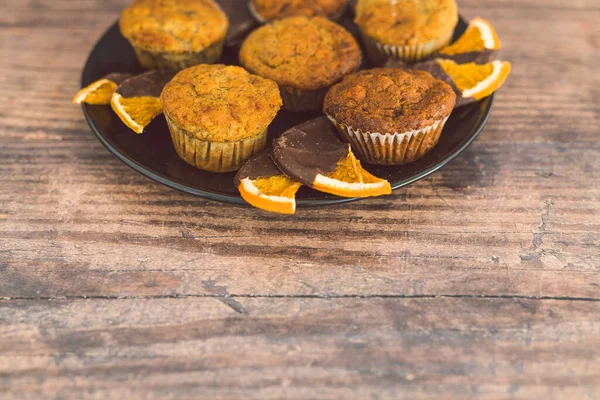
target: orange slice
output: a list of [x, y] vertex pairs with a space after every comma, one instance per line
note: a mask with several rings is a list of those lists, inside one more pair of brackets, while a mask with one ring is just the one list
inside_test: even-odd
[[485, 20], [479, 17], [474, 19], [470, 22], [466, 31], [455, 43], [440, 50], [440, 54], [449, 56], [471, 52], [480, 52], [486, 49], [493, 50], [499, 50], [501, 47], [501, 42], [492, 24]]
[[110, 103], [112, 108], [124, 124], [135, 132], [139, 134], [143, 133], [145, 127], [149, 125], [152, 120], [163, 112], [162, 105], [158, 97], [147, 96], [126, 98], [115, 92], [112, 96]]
[[113, 94], [117, 89], [120, 84], [131, 77], [131, 74], [125, 73], [112, 73], [107, 75], [103, 78], [94, 82], [82, 89], [74, 96], [73, 101], [75, 103], [80, 104], [84, 103], [94, 105], [108, 105], [110, 102]]
[[451, 60], [447, 60], [437, 59], [436, 62], [440, 65], [443, 70], [452, 80], [456, 86], [461, 91], [463, 98], [473, 98], [477, 100], [483, 99], [496, 91], [506, 80], [511, 70], [511, 66], [510, 62], [504, 61], [496, 61], [483, 65], [479, 65], [474, 63], [458, 64]]
[[388, 195], [392, 192], [390, 183], [386, 180], [381, 179], [374, 176], [362, 168], [360, 162], [349, 149], [348, 156], [344, 157], [338, 164], [337, 168], [333, 173], [326, 175], [318, 174], [315, 179], [312, 187], [317, 190], [342, 197], [371, 197], [375, 196]]
[[250, 204], [255, 207], [266, 211], [283, 214], [295, 214], [296, 206], [295, 195], [301, 186], [301, 184], [292, 180], [285, 175], [279, 175], [266, 178], [261, 178], [254, 180], [248, 178], [242, 179], [238, 188], [243, 199]]
[[108, 105], [110, 102], [112, 97], [118, 86], [116, 83], [108, 79], [104, 78], [94, 82], [79, 91], [73, 99], [73, 103], [80, 104], [84, 103], [94, 105]]

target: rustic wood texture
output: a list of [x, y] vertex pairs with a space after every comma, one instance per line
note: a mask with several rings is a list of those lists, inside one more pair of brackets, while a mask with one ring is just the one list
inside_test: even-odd
[[484, 16], [495, 24], [503, 41], [505, 56], [514, 63], [513, 74], [499, 94], [489, 125], [471, 148], [442, 171], [388, 197], [317, 209], [301, 209], [295, 217], [270, 215], [251, 208], [220, 204], [176, 192], [142, 177], [112, 157], [90, 133], [79, 108], [69, 103], [79, 86], [81, 68], [94, 42], [115, 19], [128, 0], [6, 0], [0, 14], [0, 85], [4, 101], [0, 103], [0, 298], [0, 398], [179, 398], [285, 398], [441, 398], [600, 399], [600, 43], [600, 8], [596, 0], [459, 0], [464, 17]]
[[495, 399], [593, 399], [599, 396], [600, 319], [590, 320], [590, 315], [600, 315], [600, 302], [478, 299], [334, 299], [244, 299], [247, 315], [240, 314], [215, 299], [87, 300], [61, 301], [17, 300], [0, 307], [0, 320], [14, 323], [0, 329], [0, 385], [8, 385], [13, 391], [2, 399], [77, 398], [83, 393], [93, 393], [95, 398], [252, 399], [279, 398], [302, 399], [367, 399], [372, 398], [449, 399], [466, 398]]

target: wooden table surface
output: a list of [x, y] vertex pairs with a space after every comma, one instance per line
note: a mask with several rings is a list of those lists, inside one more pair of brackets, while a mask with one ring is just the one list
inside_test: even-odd
[[295, 217], [270, 215], [251, 208], [215, 203], [170, 190], [134, 172], [108, 153], [90, 132], [79, 108], [69, 102], [78, 89], [81, 69], [94, 42], [117, 17], [128, 0], [6, 0], [0, 13], [0, 294], [0, 399], [238, 399], [400, 399], [600, 399], [600, 7], [597, 0], [460, 0], [461, 13], [467, 17], [484, 16], [495, 23], [515, 71], [499, 95], [490, 122], [478, 140], [447, 168], [388, 197], [317, 209], [301, 209]]

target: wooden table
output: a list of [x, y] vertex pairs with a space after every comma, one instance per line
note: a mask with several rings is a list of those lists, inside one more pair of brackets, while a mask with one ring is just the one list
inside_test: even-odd
[[493, 115], [483, 134], [469, 150], [442, 171], [389, 197], [318, 209], [301, 209], [295, 217], [269, 215], [253, 209], [206, 201], [165, 188], [132, 171], [108, 153], [91, 134], [78, 107], [69, 102], [79, 86], [80, 70], [94, 42], [118, 16], [128, 0], [9, 0], [3, 3], [0, 24], [0, 237], [0, 399], [235, 399], [293, 398], [298, 399], [600, 399], [600, 9], [596, 0], [460, 0], [461, 12], [468, 18], [481, 15], [495, 22], [515, 71], [498, 97]]

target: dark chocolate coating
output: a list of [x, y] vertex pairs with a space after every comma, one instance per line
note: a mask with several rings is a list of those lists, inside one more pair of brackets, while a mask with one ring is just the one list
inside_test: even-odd
[[349, 0], [349, 6], [350, 10], [354, 13], [355, 11], [357, 0]]
[[492, 50], [486, 49], [481, 52], [469, 52], [450, 56], [437, 53], [435, 53], [431, 56], [417, 64], [407, 64], [400, 60], [389, 59], [384, 66], [389, 68], [416, 69], [414, 65], [425, 63], [439, 58], [454, 61], [458, 64], [464, 64], [473, 62], [477, 64], [485, 64], [500, 59], [501, 55], [499, 50]]
[[455, 61], [458, 64], [464, 64], [473, 62], [477, 64], [486, 64], [495, 60], [499, 60], [499, 50], [494, 50], [486, 49], [481, 52], [469, 52], [461, 54], [453, 55], [434, 54], [431, 59], [439, 58], [451, 60]]
[[324, 116], [306, 122], [287, 131], [274, 141], [272, 154], [273, 160], [280, 170], [293, 179], [307, 186], [313, 186], [314, 181], [318, 174], [327, 175], [335, 171], [339, 162], [349, 153], [349, 144], [342, 143], [337, 139], [335, 126]]
[[391, 59], [392, 58], [388, 59], [384, 65], [384, 68], [394, 68], [405, 69], [409, 69], [409, 64], [408, 64], [401, 60]]
[[128, 73], [110, 73], [103, 78], [115, 83], [117, 86], [124, 82], [126, 80], [132, 77], [133, 77], [133, 75]]
[[234, 183], [236, 187], [239, 187], [242, 180], [248, 178], [252, 180], [263, 178], [271, 178], [269, 177], [284, 175], [273, 161], [270, 155], [270, 150], [266, 150], [254, 156], [247, 161], [237, 173], [234, 179]]
[[254, 28], [259, 24], [250, 12], [246, 0], [216, 0], [216, 1], [228, 17], [230, 24], [226, 39], [226, 44], [229, 46], [234, 46], [243, 40], [244, 37]]
[[165, 70], [155, 70], [130, 78], [121, 83], [115, 92], [125, 98], [138, 97], [144, 97], [146, 96], [159, 98], [164, 87], [175, 75], [173, 72]]

